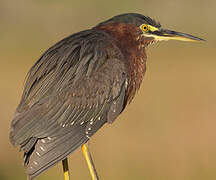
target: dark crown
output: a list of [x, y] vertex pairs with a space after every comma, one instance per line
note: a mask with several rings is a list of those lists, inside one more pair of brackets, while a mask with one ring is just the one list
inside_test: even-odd
[[112, 18], [105, 21], [97, 25], [99, 26], [111, 23], [121, 23], [130, 24], [134, 24], [138, 26], [140, 26], [142, 24], [148, 24], [158, 28], [161, 27], [160, 23], [155, 21], [155, 20], [147, 16], [141, 15], [143, 14], [132, 13], [128, 13], [126, 14], [122, 14], [112, 17]]

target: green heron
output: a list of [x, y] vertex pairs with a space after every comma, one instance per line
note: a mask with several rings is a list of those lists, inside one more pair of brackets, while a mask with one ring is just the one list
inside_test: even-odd
[[96, 180], [98, 177], [87, 144], [92, 135], [106, 123], [112, 123], [121, 113], [131, 101], [139, 88], [146, 70], [146, 56], [145, 47], [155, 42], [164, 40], [199, 41], [204, 40], [188, 34], [169, 30], [162, 28], [160, 24], [149, 17], [140, 14], [132, 13], [119, 15], [99, 24], [91, 29], [86, 30], [73, 34], [57, 43], [46, 51], [33, 66], [29, 71], [21, 101], [16, 110], [14, 118], [11, 123], [10, 140], [14, 146], [20, 145], [20, 150], [24, 152], [24, 164], [26, 168], [29, 179], [32, 179], [62, 160], [65, 177], [65, 179], [69, 179], [67, 156], [81, 146], [84, 155], [88, 165], [92, 179]]

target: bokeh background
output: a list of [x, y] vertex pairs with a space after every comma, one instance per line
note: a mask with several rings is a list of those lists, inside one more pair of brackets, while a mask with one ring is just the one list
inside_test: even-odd
[[[41, 0], [14, 0], [6, 1], [0, 0], [0, 180], [25, 180], [25, 170], [22, 165], [23, 161], [23, 155], [9, 143], [8, 137], [10, 122], [16, 107], [20, 100], [26, 75], [29, 69], [33, 64], [46, 49], [69, 34], [85, 29], [90, 28], [100, 22], [120, 13], [135, 12], [148, 15], [160, 21], [163, 27], [195, 35], [208, 41], [201, 43], [179, 42], [173, 41], [157, 43], [148, 47], [148, 68], [141, 89], [132, 103], [113, 125], [106, 125], [91, 140], [90, 147], [101, 179], [106, 180], [114, 179], [123, 180], [135, 179], [150, 180], [216, 180], [216, 174], [216, 61], [215, 57], [216, 31], [215, 14], [216, 1], [210, 0], [165, 0], [161, 1], [139, 0], [127, 0], [121, 1], [113, 0], [105, 1], [97, 0], [93, 1]], [[86, 164], [79, 149], [69, 157], [71, 175], [71, 179], [90, 179]], [[61, 163], [39, 176], [38, 180], [51, 180], [63, 179]]]

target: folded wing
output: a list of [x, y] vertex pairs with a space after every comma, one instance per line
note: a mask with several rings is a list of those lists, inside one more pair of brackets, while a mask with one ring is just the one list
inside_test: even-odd
[[[108, 42], [106, 47], [106, 36], [98, 32], [86, 31], [86, 32], [69, 37], [58, 43], [47, 51], [36, 63], [30, 70], [20, 105], [18, 107], [11, 125], [10, 139], [13, 145], [21, 145], [21, 150], [24, 151], [26, 169], [30, 179], [38, 175], [46, 169], [63, 159], [77, 148], [89, 140], [89, 139], [105, 122], [113, 122], [123, 109], [125, 105], [126, 72], [123, 61], [119, 58], [120, 54], [110, 56], [109, 51], [110, 48], [115, 48], [116, 53], [118, 48], [111, 46]], [[103, 42], [103, 46], [99, 43]]]

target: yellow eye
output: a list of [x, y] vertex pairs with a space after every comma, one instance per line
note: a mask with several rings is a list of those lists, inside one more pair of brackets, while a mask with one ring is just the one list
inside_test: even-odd
[[149, 29], [148, 25], [144, 24], [140, 26], [141, 30], [147, 32], [149, 31]]

